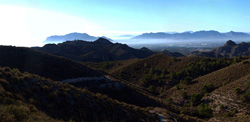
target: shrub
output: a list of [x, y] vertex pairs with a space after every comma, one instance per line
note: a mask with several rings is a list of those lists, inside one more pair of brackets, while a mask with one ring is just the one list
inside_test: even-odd
[[224, 107], [221, 103], [220, 105], [220, 108], [221, 110], [225, 108]]
[[176, 90], [179, 90], [180, 88], [178, 83], [175, 87], [176, 87]]
[[170, 74], [170, 79], [172, 79], [176, 78], [176, 76], [175, 72], [171, 71]]
[[192, 96], [191, 94], [190, 100], [190, 104], [191, 106], [195, 106], [199, 104], [201, 101], [202, 96], [199, 94], [193, 94]]
[[192, 80], [192, 78], [188, 76], [183, 79], [185, 80], [181, 80], [180, 83], [185, 84], [190, 84]]
[[148, 91], [152, 93], [156, 92], [156, 88], [153, 86], [149, 86], [148, 90], [150, 90]]
[[247, 60], [242, 61], [243, 64], [246, 64], [250, 62]]
[[210, 84], [203, 85], [202, 90], [204, 93], [208, 93], [212, 92], [215, 88], [213, 84], [209, 83]]
[[160, 77], [163, 78], [166, 72], [166, 69], [164, 67], [163, 69]]
[[170, 103], [174, 102], [172, 101], [174, 100], [170, 97], [166, 99], [168, 100], [167, 101]]
[[240, 94], [241, 92], [242, 91], [238, 88], [233, 89], [235, 90], [236, 94]]
[[188, 96], [186, 91], [183, 91], [181, 94], [181, 95], [183, 98], [187, 98], [187, 96]]
[[[0, 106], [1, 111], [2, 113], [0, 117], [0, 119], [6, 119], [4, 120], [8, 119], [7, 120], [9, 119], [19, 121], [23, 121], [28, 119], [29, 118], [29, 114], [30, 112], [29, 108], [24, 106], [9, 105], [7, 106]], [[10, 117], [12, 118], [9, 118]]]
[[149, 73], [152, 74], [155, 72], [154, 68], [152, 67], [151, 66]]
[[201, 104], [197, 106], [197, 108], [199, 115], [200, 116], [204, 118], [208, 118], [212, 117], [213, 113], [212, 109], [211, 108], [206, 105], [208, 104], [205, 104], [201, 103]]
[[249, 102], [250, 100], [250, 87], [241, 97], [241, 99], [245, 102]]
[[186, 111], [182, 110], [181, 109], [180, 114], [184, 114], [185, 112]]

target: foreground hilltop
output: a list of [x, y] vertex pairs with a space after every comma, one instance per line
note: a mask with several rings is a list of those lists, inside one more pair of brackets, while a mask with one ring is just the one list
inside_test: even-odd
[[19, 47], [5, 46], [0, 46], [0, 66], [5, 66], [13, 68], [16, 68], [23, 72], [28, 72], [33, 74], [37, 74], [43, 77], [49, 78], [53, 80], [62, 80], [75, 78], [82, 77], [100, 77], [103, 75], [102, 74], [90, 68], [79, 63], [65, 58], [52, 55], [41, 52], [28, 48]]
[[192, 52], [193, 55], [208, 57], [233, 57], [245, 55], [249, 55], [250, 53], [250, 42], [247, 43], [243, 42], [238, 44], [237, 45], [234, 41], [231, 40], [227, 41], [224, 45], [224, 46], [219, 47], [213, 50], [214, 51], [206, 52]]
[[44, 121], [48, 122], [61, 121], [59, 122], [68, 121], [78, 121], [76, 122], [85, 121], [125, 121], [129, 122], [134, 121], [158, 121], [154, 114], [150, 114], [149, 112], [142, 108], [136, 107], [138, 106], [131, 105], [111, 99], [106, 96], [99, 94], [101, 93], [95, 94], [85, 89], [78, 88], [68, 84], [65, 84], [50, 80], [39, 76], [21, 72], [16, 69], [12, 69], [5, 67], [0, 69], [0, 121], [5, 122], [12, 122], [19, 121], [23, 122], [28, 121]]
[[0, 67], [9, 67], [14, 68], [15, 71], [27, 72], [48, 78], [53, 80], [57, 80], [63, 83], [70, 84], [78, 88], [87, 89], [92, 92], [97, 93], [101, 93], [106, 95], [110, 98], [124, 102], [130, 104], [136, 105], [141, 107], [154, 106], [160, 106], [160, 103], [156, 101], [156, 99], [151, 98], [149, 93], [147, 93], [144, 89], [132, 84], [128, 84], [126, 81], [122, 81], [106, 73], [98, 71], [88, 67], [81, 63], [61, 57], [45, 53], [28, 48], [8, 46], [0, 46]]

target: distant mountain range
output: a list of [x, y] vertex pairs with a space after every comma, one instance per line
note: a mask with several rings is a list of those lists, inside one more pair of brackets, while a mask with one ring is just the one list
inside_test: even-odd
[[244, 55], [250, 55], [250, 42], [246, 43], [244, 42], [237, 44], [234, 42], [230, 40], [228, 41], [224, 44], [225, 45], [217, 48], [212, 51], [208, 52], [201, 52], [197, 51], [191, 53], [194, 55], [208, 57], [232, 57]]
[[[66, 41], [76, 40], [80, 40], [93, 41], [99, 39], [97, 38], [101, 38], [99, 37], [91, 36], [86, 33], [81, 33], [73, 32], [75, 33], [71, 33], [64, 35], [56, 35], [47, 37], [47, 39], [43, 42], [48, 43], [60, 43]], [[111, 41], [112, 40], [106, 37], [102, 36], [102, 38], [105, 38]]]
[[238, 32], [231, 31], [226, 33], [219, 33], [221, 32], [210, 30], [212, 31], [197, 31], [195, 32], [189, 31], [181, 33], [167, 33], [163, 32], [151, 33], [143, 33], [142, 35], [138, 35], [138, 36], [131, 38], [134, 39], [179, 39], [183, 40], [196, 39], [228, 39], [226, 40], [233, 39], [250, 39], [250, 35], [248, 33]]

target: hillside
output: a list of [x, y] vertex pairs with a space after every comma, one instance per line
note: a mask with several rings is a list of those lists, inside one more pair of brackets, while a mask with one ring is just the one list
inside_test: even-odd
[[246, 43], [244, 42], [237, 44], [234, 42], [230, 40], [228, 41], [224, 44], [224, 46], [219, 47], [213, 50], [214, 51], [206, 52], [193, 52], [192, 54], [194, 55], [208, 57], [235, 57], [239, 56], [248, 55], [250, 54], [250, 43]]
[[[192, 80], [192, 82], [191, 83], [187, 85], [183, 84], [181, 85], [179, 90], [175, 88], [172, 88], [167, 91], [166, 92], [167, 98], [169, 95], [175, 99], [182, 98], [181, 93], [183, 90], [184, 88], [188, 95], [196, 94], [194, 93], [204, 94], [203, 89], [202, 91], [202, 86], [210, 84], [212, 84], [214, 89], [220, 87], [238, 79], [250, 73], [249, 67], [250, 65], [248, 64], [243, 64], [241, 61], [240, 63], [234, 64], [216, 71], [197, 78]], [[242, 72], [237, 72], [237, 71], [241, 71]], [[175, 92], [172, 92], [173, 91]], [[172, 94], [169, 94], [170, 93]]]
[[55, 56], [37, 51], [34, 50], [29, 48], [25, 48], [8, 46], [0, 46], [0, 66], [5, 66], [13, 68], [16, 68], [23, 72], [29, 72], [35, 74], [37, 74], [43, 77], [50, 78], [54, 80], [62, 80], [81, 77], [100, 77], [103, 75], [98, 72], [88, 67], [74, 61], [61, 57]]
[[0, 117], [2, 121], [31, 121], [36, 120], [45, 121], [47, 120], [52, 121], [56, 120], [67, 121], [71, 120], [76, 121], [157, 121], [154, 115], [143, 109], [136, 106], [120, 102], [109, 98], [99, 93], [95, 94], [85, 89], [77, 88], [73, 86], [49, 80], [36, 75], [34, 75], [27, 73], [21, 73], [16, 69], [12, 69], [5, 67], [0, 69], [0, 108], [3, 108], [4, 111], [0, 110]]
[[[186, 82], [186, 79], [189, 78], [193, 79], [206, 74], [210, 73], [219, 69], [227, 66], [235, 62], [242, 60], [243, 59], [234, 59], [236, 60], [228, 59], [217, 59], [201, 57], [192, 56], [188, 57], [181, 57], [177, 58], [173, 57], [170, 57], [164, 54], [157, 54], [150, 57], [131, 63], [118, 70], [114, 70], [113, 73], [115, 75], [130, 82], [144, 87], [150, 89], [154, 92], [161, 93], [177, 84], [182, 80], [182, 81]], [[112, 72], [112, 66], [111, 69], [107, 69]]]
[[[241, 118], [245, 121], [249, 121], [249, 117], [247, 120], [248, 113], [247, 111], [249, 105], [247, 101], [250, 97], [246, 95], [250, 94], [248, 91], [249, 85], [248, 81], [250, 72], [249, 67], [250, 67], [249, 58], [247, 60], [237, 63], [205, 75], [192, 80], [191, 83], [187, 84], [180, 83], [178, 86], [173, 87], [162, 94], [160, 96], [164, 98], [171, 99], [173, 103], [182, 106], [186, 106], [195, 107], [202, 103], [206, 104], [210, 107], [213, 112], [213, 118], [211, 118], [211, 121], [224, 121], [225, 117], [231, 117], [235, 121]], [[186, 109], [184, 113], [188, 112]], [[203, 116], [212, 116], [210, 115], [205, 115]]]
[[[249, 56], [243, 56], [232, 58], [213, 58], [193, 56], [183, 57], [175, 58], [177, 57], [170, 57], [162, 53], [161, 53], [143, 59], [96, 63], [87, 63], [89, 66], [106, 71], [129, 82], [140, 86], [152, 93], [157, 98], [161, 98], [165, 106], [163, 114], [167, 116], [175, 114], [179, 120], [188, 121], [199, 121], [203, 120], [218, 121], [230, 120], [231, 119], [235, 121], [241, 119], [248, 122], [247, 102], [243, 101], [250, 101], [250, 93], [248, 87], [248, 80], [250, 72], [249, 67]], [[239, 87], [239, 93], [236, 94], [235, 89]], [[223, 106], [223, 112], [219, 107]]]
[[[120, 101], [139, 106], [143, 107], [150, 106], [159, 106], [160, 104], [155, 99], [151, 98], [149, 93], [147, 93], [145, 89], [137, 87], [133, 85], [128, 85], [128, 83], [124, 82], [117, 78], [115, 78], [110, 75], [103, 72], [92, 69], [80, 63], [61, 57], [55, 56], [37, 51], [28, 48], [24, 48], [7, 46], [0, 46], [0, 52], [2, 52], [0, 55], [0, 66], [6, 66], [17, 69], [23, 72], [27, 72], [39, 75], [54, 80], [58, 80], [63, 83], [69, 83], [78, 87], [85, 88], [95, 93], [99, 93], [106, 94], [107, 96]], [[136, 98], [141, 98], [137, 101]]]
[[156, 54], [152, 51], [144, 48], [140, 50], [141, 49], [135, 49], [130, 47], [125, 44], [116, 43], [112, 43], [108, 40], [103, 38], [100, 38], [93, 42], [81, 41], [82, 40], [68, 41], [61, 43], [57, 44], [48, 44], [42, 47], [33, 47], [33, 49], [48, 53], [55, 55], [62, 56], [73, 60], [87, 62], [96, 62], [105, 61], [124, 60], [136, 58], [143, 58]]
[[[214, 58], [194, 56], [178, 57], [174, 57], [167, 55], [168, 51], [161, 52], [142, 59], [135, 59], [114, 61], [94, 62], [79, 62], [27, 48], [4, 46], [0, 46], [0, 66], [8, 66], [15, 69], [5, 68], [0, 68], [0, 99], [1, 103], [0, 108], [4, 109], [5, 113], [0, 113], [0, 119], [7, 119], [11, 113], [12, 119], [19, 119], [11, 110], [20, 111], [25, 112], [25, 117], [21, 119], [30, 120], [44, 118], [44, 121], [66, 121], [70, 120], [79, 121], [118, 121], [118, 120], [131, 121], [156, 121], [156, 117], [153, 113], [158, 114], [160, 118], [170, 121], [227, 121], [231, 119], [234, 121], [241, 119], [248, 122], [249, 118], [250, 85], [248, 84], [250, 76], [250, 63], [249, 56], [240, 56], [232, 58]], [[85, 45], [85, 43], [103, 45], [112, 45], [114, 44], [106, 40], [100, 39], [94, 42], [74, 41], [64, 43], [70, 43], [64, 49], [76, 49], [77, 45]], [[236, 46], [235, 42], [229, 41], [224, 46]], [[55, 46], [60, 50], [59, 46], [52, 44], [51, 51], [57, 51]], [[78, 51], [67, 52], [70, 55], [77, 53]], [[151, 51], [145, 48], [142, 48], [143, 51]], [[93, 50], [90, 45], [86, 49]], [[37, 75], [32, 75], [28, 73], [33, 73]], [[60, 82], [53, 81], [58, 79]], [[47, 78], [41, 78], [39, 75]]]

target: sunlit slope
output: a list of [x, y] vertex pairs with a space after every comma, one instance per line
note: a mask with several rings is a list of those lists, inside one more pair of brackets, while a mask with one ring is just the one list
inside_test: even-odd
[[234, 64], [216, 71], [200, 77], [193, 80], [192, 81], [190, 85], [181, 84], [179, 89], [176, 89], [176, 87], [174, 87], [166, 91], [164, 94], [165, 97], [170, 97], [177, 101], [185, 101], [183, 97], [182, 96], [182, 92], [186, 91], [188, 95], [197, 94], [205, 94], [203, 87], [206, 85], [212, 84], [213, 86], [212, 90], [216, 89], [241, 78], [249, 74], [250, 74], [250, 63], [245, 63], [239, 62], [241, 63]]

